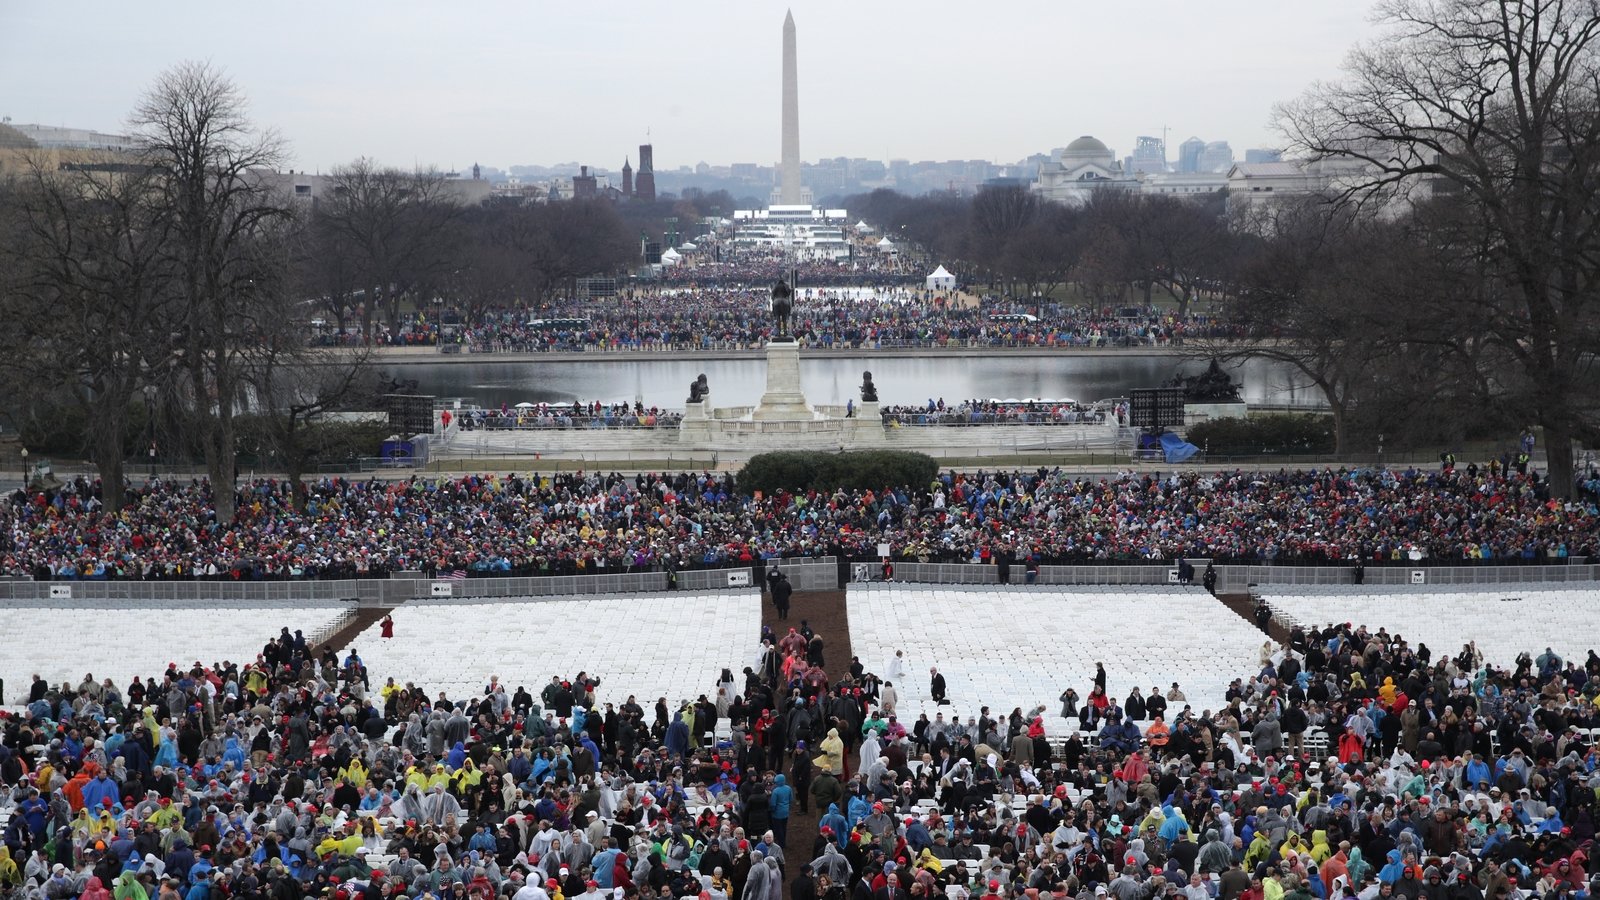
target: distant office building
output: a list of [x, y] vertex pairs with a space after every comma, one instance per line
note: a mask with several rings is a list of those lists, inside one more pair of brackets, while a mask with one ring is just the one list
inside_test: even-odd
[[1179, 148], [1178, 173], [1187, 174], [1198, 172], [1199, 168], [1200, 157], [1207, 143], [1197, 137], [1191, 137], [1182, 143]]
[[641, 163], [635, 178], [634, 185], [635, 190], [633, 196], [642, 201], [651, 202], [656, 199], [656, 188], [653, 161], [653, 144], [644, 144], [639, 146], [639, 152]]
[[622, 195], [629, 198], [633, 197], [634, 191], [634, 174], [631, 164], [631, 159], [625, 156], [625, 162], [622, 168]]
[[[1227, 176], [1228, 186], [1227, 204], [1230, 214], [1248, 213], [1254, 207], [1299, 203], [1310, 197], [1326, 195], [1366, 181], [1371, 177], [1371, 165], [1357, 160], [1330, 159], [1326, 160], [1291, 160], [1263, 163], [1242, 163], [1232, 166]], [[1399, 191], [1385, 198], [1379, 210], [1381, 215], [1392, 215], [1409, 208], [1412, 202], [1426, 195], [1427, 182], [1421, 182], [1419, 192]]]
[[580, 174], [572, 178], [573, 189], [573, 200], [594, 199], [598, 193], [596, 176], [590, 174], [588, 165], [580, 166]]
[[1073, 141], [1041, 166], [1032, 188], [1044, 198], [1067, 205], [1076, 205], [1086, 202], [1094, 191], [1104, 189], [1138, 190], [1139, 181], [1126, 172], [1113, 153], [1104, 143], [1091, 136], [1083, 136]]
[[[279, 171], [262, 168], [248, 169], [248, 177], [274, 190], [296, 203], [314, 205], [340, 189], [339, 180], [333, 176], [291, 170]], [[444, 173], [439, 188], [439, 196], [461, 206], [478, 205], [493, 194], [494, 183], [480, 177], [463, 177], [458, 173]]]
[[1146, 176], [1141, 183], [1141, 192], [1145, 194], [1161, 194], [1190, 198], [1201, 197], [1215, 193], [1228, 185], [1228, 174], [1208, 172], [1174, 172]]
[[8, 122], [9, 126], [40, 149], [56, 149], [98, 150], [120, 152], [129, 152], [139, 149], [140, 143], [136, 138], [128, 135], [100, 132], [96, 130], [32, 124], [17, 124]]
[[1233, 152], [1228, 142], [1224, 141], [1213, 141], [1207, 143], [1204, 149], [1199, 156], [1197, 171], [1207, 173], [1221, 173], [1226, 174], [1233, 165]]
[[1254, 164], [1280, 162], [1283, 158], [1283, 150], [1264, 148], [1246, 149], [1245, 163]]
[[1326, 187], [1327, 180], [1299, 162], [1287, 161], [1265, 163], [1246, 163], [1233, 166], [1229, 174], [1230, 199], [1253, 194], [1268, 194], [1302, 196], [1318, 192]]
[[0, 119], [0, 172], [22, 171], [36, 166], [44, 170], [68, 170], [114, 172], [136, 171], [145, 168], [137, 155], [142, 146], [138, 139], [130, 136], [100, 132], [93, 130], [31, 124], [14, 124], [8, 119]]
[[1136, 141], [1130, 164], [1132, 174], [1142, 173], [1151, 174], [1167, 172], [1165, 141], [1161, 138], [1150, 136], [1138, 136]]

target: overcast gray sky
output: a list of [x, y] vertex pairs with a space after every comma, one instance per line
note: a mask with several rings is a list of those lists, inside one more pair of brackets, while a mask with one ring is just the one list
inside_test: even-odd
[[[452, 167], [579, 161], [615, 169], [650, 133], [659, 170], [698, 163], [773, 162], [779, 155], [780, 33], [786, 4], [756, 0], [429, 3], [422, 0], [270, 2], [0, 0], [0, 113], [15, 121], [117, 130], [141, 92], [163, 68], [187, 59], [207, 59], [225, 69], [250, 98], [252, 116], [289, 139], [295, 168], [324, 169], [366, 154], [388, 164]], [[1268, 124], [1272, 102], [1292, 97], [1315, 79], [1333, 77], [1350, 45], [1370, 35], [1370, 0], [1135, 0], [1121, 3], [1072, 0], [924, 0], [917, 2], [820, 0], [793, 4], [798, 33], [802, 157], [981, 158], [1008, 162], [1091, 133], [1126, 155], [1136, 135], [1168, 132], [1170, 157], [1188, 136], [1229, 140], [1236, 150], [1279, 143]]]

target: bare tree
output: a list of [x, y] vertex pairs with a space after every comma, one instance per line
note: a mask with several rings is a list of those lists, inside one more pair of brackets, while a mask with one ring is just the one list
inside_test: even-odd
[[1190, 305], [1203, 285], [1215, 281], [1226, 257], [1229, 235], [1221, 220], [1204, 206], [1171, 196], [1154, 195], [1140, 199], [1139, 214], [1146, 224], [1151, 263], [1156, 280], [1165, 285], [1177, 300], [1180, 320], [1188, 315]]
[[1552, 492], [1565, 498], [1574, 492], [1573, 441], [1597, 436], [1595, 403], [1579, 383], [1600, 337], [1600, 228], [1600, 3], [1595, 0], [1387, 0], [1378, 9], [1385, 36], [1351, 53], [1343, 81], [1317, 85], [1297, 101], [1279, 107], [1277, 121], [1296, 149], [1325, 161], [1349, 164], [1339, 190], [1345, 202], [1393, 204], [1394, 198], [1424, 191], [1458, 194], [1481, 211], [1486, 276], [1495, 286], [1462, 299], [1457, 315], [1479, 322], [1493, 352], [1482, 355], [1486, 381], [1525, 385], [1525, 389], [1499, 391], [1496, 400], [1543, 426]]
[[521, 210], [508, 205], [492, 204], [468, 210], [464, 218], [465, 232], [456, 268], [452, 271], [446, 285], [447, 292], [456, 305], [466, 310], [467, 321], [477, 322], [487, 310], [497, 307], [507, 308], [516, 303], [526, 285], [526, 273], [519, 263], [518, 252], [511, 239], [515, 233], [510, 226], [520, 218]]
[[1078, 210], [1054, 204], [1045, 204], [1033, 220], [1012, 235], [999, 262], [999, 266], [1006, 277], [1021, 282], [1027, 295], [1037, 292], [1045, 294], [1067, 281], [1078, 264], [1086, 238]]
[[381, 167], [365, 157], [333, 172], [326, 202], [319, 211], [320, 228], [327, 231], [326, 252], [341, 254], [356, 267], [362, 280], [365, 300], [361, 307], [363, 337], [372, 341], [374, 318], [380, 311], [392, 331], [399, 330], [401, 305], [406, 301], [416, 301], [427, 286], [440, 284], [454, 268], [455, 227], [462, 209], [445, 194], [445, 180], [440, 173], [429, 171], [410, 172]]
[[6, 290], [0, 290], [0, 314], [9, 326], [0, 331], [0, 366], [11, 381], [60, 387], [83, 412], [88, 453], [101, 476], [103, 504], [112, 512], [123, 506], [130, 406], [142, 387], [172, 359], [172, 348], [158, 326], [168, 315], [163, 222], [151, 214], [152, 175], [136, 166], [82, 165], [68, 170], [46, 169], [36, 159], [5, 187], [5, 207], [13, 230], [11, 239], [0, 243], [0, 260], [11, 276]]
[[191, 438], [201, 446], [212, 486], [215, 514], [223, 524], [233, 521], [237, 472], [235, 414], [246, 401], [244, 351], [284, 322], [260, 302], [264, 293], [275, 290], [286, 269], [273, 237], [290, 215], [255, 171], [274, 168], [281, 159], [281, 145], [274, 134], [256, 130], [246, 116], [246, 99], [224, 75], [206, 63], [184, 63], [164, 73], [141, 100], [130, 121], [144, 144], [144, 160], [153, 172], [157, 202], [167, 235], [166, 254], [172, 269], [172, 291], [181, 308], [172, 324], [181, 346], [181, 361], [188, 388], [186, 425]]
[[989, 188], [979, 191], [970, 204], [971, 227], [978, 239], [988, 243], [1001, 244], [1036, 220], [1043, 206], [1039, 195], [1025, 187], [1009, 186]]
[[318, 209], [308, 218], [304, 239], [297, 242], [296, 267], [298, 281], [307, 298], [314, 298], [322, 309], [332, 316], [338, 334], [347, 334], [352, 316], [359, 315], [368, 286], [358, 254], [346, 235], [324, 211]]
[[[1118, 281], [1139, 287], [1144, 304], [1152, 303], [1153, 288], [1157, 280], [1151, 224], [1139, 195], [1124, 191], [1111, 189], [1094, 191], [1084, 206], [1085, 225], [1093, 235], [1087, 246], [1085, 274], [1099, 284], [1098, 293], [1108, 293], [1108, 282]], [[1110, 291], [1120, 296], [1125, 292], [1120, 287]]]
[[877, 189], [866, 195], [848, 198], [849, 209], [860, 209], [864, 218], [878, 226], [882, 232], [899, 243], [910, 242], [924, 249], [936, 259], [948, 257], [970, 233], [969, 200], [948, 194], [933, 194], [912, 198], [888, 189]]
[[1230, 359], [1254, 358], [1283, 364], [1300, 383], [1319, 391], [1332, 416], [1338, 453], [1352, 452], [1358, 440], [1352, 429], [1359, 420], [1374, 436], [1385, 432], [1415, 441], [1428, 437], [1460, 440], [1463, 430], [1438, 427], [1450, 415], [1486, 422], [1479, 400], [1485, 387], [1476, 382], [1472, 327], [1452, 315], [1449, 299], [1470, 293], [1474, 279], [1460, 264], [1463, 248], [1452, 246], [1445, 215], [1387, 221], [1314, 200], [1274, 206], [1271, 218], [1255, 218], [1257, 224], [1271, 223], [1268, 234], [1241, 236], [1249, 251], [1238, 272], [1244, 289], [1231, 305], [1235, 322], [1249, 329], [1252, 338], [1241, 343], [1228, 339], [1198, 341], [1192, 354]]
[[1308, 203], [1277, 208], [1270, 234], [1262, 237], [1243, 275], [1248, 289], [1233, 311], [1237, 321], [1253, 329], [1256, 339], [1243, 343], [1205, 339], [1191, 344], [1190, 355], [1223, 359], [1257, 359], [1280, 363], [1321, 394], [1333, 419], [1336, 453], [1351, 451], [1349, 427], [1355, 405], [1372, 389], [1372, 366], [1393, 347], [1380, 340], [1388, 331], [1372, 331], [1368, 305], [1358, 302], [1357, 291], [1371, 282], [1363, 278], [1354, 283], [1344, 281], [1351, 273], [1348, 264], [1358, 256], [1350, 240], [1353, 227], [1349, 216], [1331, 217], [1327, 207]]
[[515, 211], [505, 239], [530, 277], [530, 293], [538, 298], [569, 285], [576, 278], [592, 275], [613, 273], [636, 255], [635, 246], [627, 235], [621, 219], [610, 204], [598, 202], [568, 202], [564, 203], [521, 207]]
[[281, 462], [296, 511], [304, 511], [307, 493], [303, 476], [331, 449], [342, 448], [349, 427], [329, 421], [330, 414], [361, 406], [377, 399], [377, 372], [371, 361], [371, 347], [310, 348], [288, 332], [255, 348], [250, 354], [249, 375], [256, 407], [252, 423], [264, 446]]

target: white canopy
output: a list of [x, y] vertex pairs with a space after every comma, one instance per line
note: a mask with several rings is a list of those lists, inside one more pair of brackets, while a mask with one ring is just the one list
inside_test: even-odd
[[897, 247], [887, 236], [876, 243], [876, 247], [879, 252], [890, 253], [895, 253], [899, 251]]
[[953, 289], [956, 284], [956, 279], [944, 266], [940, 265], [926, 279], [926, 289]]
[[692, 242], [684, 242], [678, 249], [686, 251], [693, 251], [698, 249], [698, 246]]
[[862, 233], [871, 233], [874, 229], [863, 220], [860, 220], [856, 225], [856, 230]]

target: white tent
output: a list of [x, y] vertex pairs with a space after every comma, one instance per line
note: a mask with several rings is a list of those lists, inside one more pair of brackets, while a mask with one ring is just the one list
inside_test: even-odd
[[930, 290], [946, 290], [955, 289], [957, 279], [940, 264], [926, 279], [926, 288]]
[[898, 247], [886, 236], [876, 244], [877, 251], [884, 253], [893, 254], [898, 253]]
[[679, 249], [685, 251], [694, 251], [698, 249], [698, 246], [692, 242], [686, 242], [680, 245]]
[[857, 231], [863, 234], [868, 234], [873, 233], [874, 229], [863, 220], [857, 222], [855, 227]]
[[669, 248], [661, 255], [661, 264], [665, 266], [670, 266], [678, 264], [683, 257], [677, 251]]

